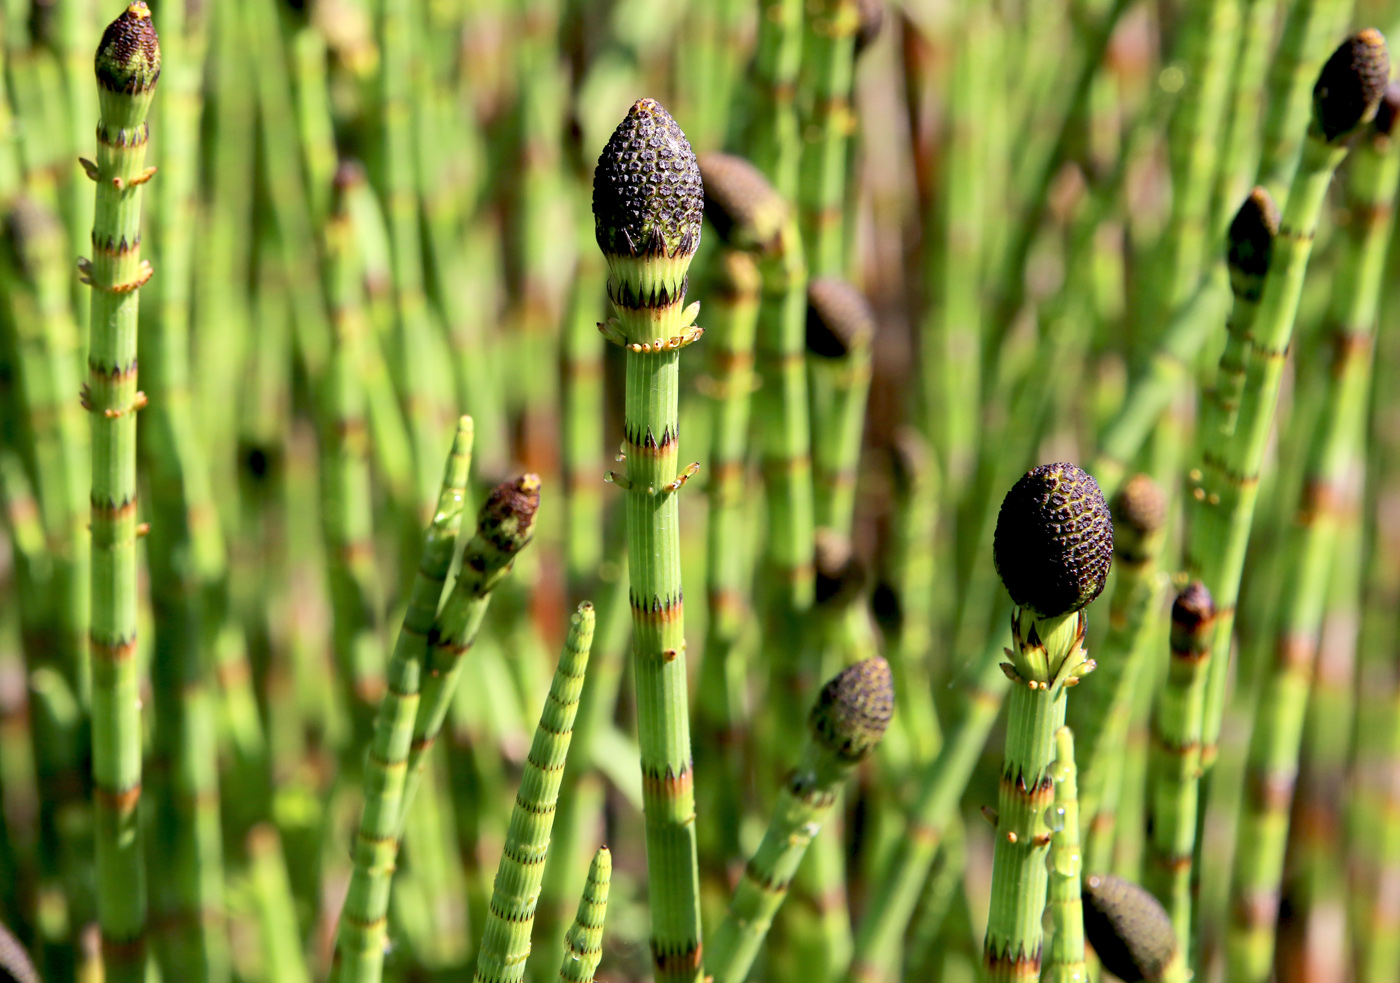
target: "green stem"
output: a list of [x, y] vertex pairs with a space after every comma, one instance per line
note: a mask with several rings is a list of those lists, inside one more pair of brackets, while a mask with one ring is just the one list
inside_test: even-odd
[[100, 115], [97, 130], [96, 194], [92, 260], [79, 264], [92, 291], [88, 382], [82, 399], [92, 418], [92, 610], [90, 642], [93, 665], [92, 732], [94, 795], [96, 805], [98, 908], [103, 941], [103, 959], [108, 983], [140, 983], [145, 974], [146, 886], [139, 812], [142, 764], [139, 666], [136, 658], [138, 609], [136, 447], [136, 412], [145, 400], [137, 389], [137, 332], [139, 288], [150, 276], [150, 266], [140, 260], [140, 211], [148, 136], [146, 118], [159, 72], [159, 46], [146, 4], [136, 1], [107, 29], [97, 55]]
[[565, 936], [564, 953], [559, 973], [560, 983], [592, 983], [601, 959], [603, 930], [608, 902], [612, 871], [611, 853], [606, 846], [601, 846], [593, 858], [575, 919]]
[[332, 979], [353, 983], [377, 983], [382, 975], [390, 884], [396, 859], [409, 751], [420, 700], [420, 686], [429, 652], [429, 640], [460, 528], [473, 433], [469, 416], [460, 420], [438, 497], [435, 515], [425, 534], [422, 558], [408, 596], [408, 607], [387, 671], [388, 686], [375, 719], [373, 740], [366, 765], [365, 802], [352, 854], [355, 867], [342, 913]]
[[490, 903], [474, 977], [477, 983], [519, 983], [524, 977], [536, 907], [540, 894], [555, 811], [592, 643], [594, 627], [593, 605], [584, 601], [572, 618], [563, 652], [529, 753], [511, 817]]
[[1055, 758], [1050, 775], [1054, 783], [1054, 817], [1051, 822], [1050, 875], [1049, 899], [1053, 928], [1053, 934], [1043, 980], [1049, 983], [1079, 983], [1087, 978], [1082, 901], [1080, 891], [1082, 864], [1073, 735], [1068, 727], [1061, 727], [1055, 734]]

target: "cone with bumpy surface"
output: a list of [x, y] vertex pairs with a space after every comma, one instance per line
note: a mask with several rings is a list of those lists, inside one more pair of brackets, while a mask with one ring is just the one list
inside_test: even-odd
[[779, 798], [763, 841], [750, 859], [734, 892], [725, 918], [709, 940], [704, 967], [715, 983], [743, 983], [783, 901], [808, 847], [839, 798], [840, 787], [858, 763], [875, 751], [891, 720], [895, 701], [891, 669], [883, 658], [873, 657], [849, 666], [826, 683], [809, 715], [809, 736]]
[[694, 324], [699, 304], [685, 308], [686, 273], [700, 240], [704, 203], [699, 165], [680, 127], [655, 100], [637, 101], [602, 151], [594, 177], [593, 198], [596, 238], [609, 266], [608, 292], [616, 315], [601, 330], [626, 352], [623, 459], [627, 470], [605, 476], [626, 490], [626, 520], [638, 727], [652, 920], [651, 946], [657, 983], [699, 982], [701, 966], [701, 938], [693, 766], [690, 743], [677, 494], [699, 465], [680, 470], [678, 452], [679, 354], [703, 333]]
[[992, 899], [984, 951], [989, 980], [997, 982], [1038, 977], [1043, 939], [1042, 919], [1048, 885], [1046, 857], [1051, 837], [1046, 814], [1053, 804], [1054, 784], [1048, 774], [1054, 753], [1054, 735], [1065, 722], [1066, 691], [1095, 667], [1084, 650], [1084, 607], [1101, 593], [1113, 556], [1113, 529], [1109, 510], [1095, 479], [1073, 464], [1061, 463], [1039, 466], [1022, 477], [1003, 499], [994, 537], [994, 565], [1019, 609], [1013, 616], [1015, 647], [1003, 669], [1013, 682], [998, 813], [998, 832], [994, 849]]
[[1314, 123], [1328, 142], [1335, 142], [1373, 118], [1389, 78], [1389, 57], [1385, 39], [1381, 32], [1373, 28], [1367, 28], [1348, 38], [1336, 49], [1321, 70], [1313, 91]]
[[1236, 296], [1257, 302], [1270, 264], [1273, 240], [1278, 231], [1279, 213], [1276, 205], [1266, 189], [1259, 185], [1253, 189], [1232, 220], [1227, 235], [1227, 259], [1232, 289]]
[[1093, 875], [1086, 879], [1083, 890], [1085, 936], [1105, 969], [1126, 983], [1176, 983], [1187, 978], [1184, 962], [1178, 949], [1170, 918], [1157, 900], [1142, 887], [1114, 875]]
[[698, 162], [703, 181], [705, 216], [727, 246], [738, 249], [765, 251], [774, 247], [787, 213], [787, 206], [762, 173], [749, 161], [736, 155], [721, 153], [708, 153], [699, 157]]
[[1039, 466], [1022, 477], [1004, 499], [996, 525], [993, 562], [1014, 602], [1046, 619], [1075, 612], [1096, 598], [1103, 589], [1111, 561], [1113, 545], [1113, 527], [1103, 495], [1092, 477], [1073, 464], [1062, 463]]

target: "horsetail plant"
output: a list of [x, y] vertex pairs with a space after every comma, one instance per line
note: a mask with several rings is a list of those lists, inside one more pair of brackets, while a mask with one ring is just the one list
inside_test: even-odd
[[1012, 620], [1015, 647], [1003, 669], [1012, 682], [1008, 732], [1002, 776], [992, 874], [992, 897], [984, 950], [988, 978], [994, 983], [1038, 977], [1042, 953], [1042, 921], [1047, 889], [1046, 853], [1050, 844], [1048, 814], [1055, 788], [1050, 776], [1055, 733], [1063, 726], [1067, 691], [1095, 667], [1083, 648], [1085, 621], [1083, 608], [1101, 594], [1113, 556], [1113, 528], [1108, 508], [1094, 479], [1071, 463], [1037, 466], [1021, 478], [1003, 500], [994, 535], [994, 558], [997, 571], [1018, 609]]
[[524, 474], [496, 485], [479, 511], [476, 532], [464, 549], [458, 578], [441, 606], [431, 631], [429, 650], [421, 682], [421, 694], [407, 757], [407, 774], [402, 811], [406, 812], [425, 769], [425, 758], [440, 733], [453, 700], [464, 657], [475, 642], [495, 588], [511, 570], [515, 557], [532, 539], [540, 498], [540, 478], [534, 474]]
[[1201, 470], [1192, 472], [1191, 517], [1187, 554], [1188, 567], [1212, 591], [1217, 611], [1213, 649], [1223, 655], [1210, 665], [1204, 697], [1202, 767], [1208, 771], [1212, 765], [1224, 707], [1229, 646], [1242, 568], [1258, 491], [1258, 477], [1273, 418], [1314, 233], [1333, 172], [1349, 150], [1351, 135], [1375, 116], [1390, 70], [1385, 38], [1371, 27], [1348, 38], [1324, 64], [1313, 91], [1313, 111], [1302, 155], [1270, 253], [1270, 262], [1254, 322], [1241, 402], [1233, 432], [1219, 437], [1206, 434]]
[[[698, 745], [702, 748], [739, 749], [735, 728], [740, 727], [744, 669], [736, 657], [741, 634], [751, 615], [747, 600], [749, 552], [736, 547], [734, 531], [750, 521], [746, 507], [746, 469], [752, 396], [756, 383], [753, 348], [760, 302], [760, 264], [762, 255], [774, 247], [787, 210], [784, 203], [758, 169], [738, 156], [711, 152], [698, 158], [704, 188], [706, 217], [724, 244], [712, 265], [710, 281], [710, 375], [703, 381], [704, 390], [714, 401], [708, 483], [709, 508], [706, 537], [707, 615], [696, 705]], [[708, 803], [712, 819], [700, 831], [701, 853], [726, 865], [740, 856], [739, 763], [719, 750], [712, 765], [698, 775], [697, 794]]]
[[[1266, 980], [1274, 962], [1274, 933], [1292, 800], [1317, 648], [1338, 540], [1347, 481], [1363, 434], [1370, 385], [1370, 353], [1375, 330], [1400, 159], [1389, 143], [1396, 107], [1385, 101], [1370, 131], [1354, 151], [1348, 185], [1352, 216], [1345, 256], [1333, 280], [1332, 322], [1334, 354], [1321, 415], [1316, 423], [1288, 555], [1298, 558], [1285, 583], [1274, 663], [1264, 682], [1250, 746], [1249, 777], [1236, 851], [1229, 953], [1230, 979], [1248, 983]], [[1400, 87], [1391, 86], [1389, 92], [1400, 95]]]
[[459, 422], [438, 495], [434, 517], [425, 534], [419, 569], [409, 590], [407, 611], [386, 672], [387, 688], [376, 715], [366, 768], [365, 800], [352, 857], [355, 866], [341, 917], [332, 979], [354, 983], [381, 979], [390, 885], [396, 859], [408, 758], [432, 629], [460, 530], [473, 435], [470, 417], [463, 417]]
[[1050, 771], [1054, 786], [1054, 815], [1049, 824], [1051, 830], [1049, 903], [1053, 928], [1049, 952], [1042, 978], [1049, 983], [1079, 983], [1086, 979], [1084, 927], [1080, 880], [1083, 864], [1080, 848], [1080, 832], [1074, 740], [1069, 727], [1061, 727], [1055, 734], [1055, 760]]
[[595, 617], [592, 604], [584, 601], [571, 618], [563, 653], [554, 676], [525, 765], [492, 892], [474, 977], [477, 983], [522, 983], [530, 948], [530, 938], [539, 897], [560, 788], [593, 639]]
[[1148, 654], [1148, 644], [1156, 619], [1153, 615], [1163, 587], [1157, 563], [1162, 548], [1168, 507], [1166, 496], [1150, 477], [1139, 473], [1127, 481], [1109, 502], [1114, 524], [1114, 556], [1117, 578], [1110, 601], [1109, 629], [1094, 682], [1076, 702], [1070, 717], [1075, 729], [1079, 762], [1079, 798], [1083, 815], [1089, 818], [1084, 837], [1090, 871], [1106, 870], [1111, 856], [1115, 807], [1119, 792], [1122, 747], [1127, 737], [1134, 697]]
[[564, 952], [559, 973], [559, 983], [592, 983], [601, 959], [603, 930], [611, 882], [612, 866], [611, 854], [607, 846], [601, 846], [593, 858], [575, 919], [566, 934]]
[[1170, 913], [1181, 950], [1189, 951], [1191, 900], [1190, 888], [1196, 841], [1196, 820], [1201, 772], [1203, 692], [1213, 654], [1212, 650], [1218, 613], [1210, 592], [1201, 581], [1194, 581], [1179, 593], [1172, 607], [1170, 640], [1171, 656], [1165, 684], [1158, 693], [1152, 720], [1152, 757], [1148, 790], [1151, 833], [1146, 885]]
[[871, 896], [857, 928], [851, 964], [845, 979], [850, 983], [885, 983], [892, 979], [900, 947], [933, 862], [956, 820], [957, 808], [999, 711], [1009, 684], [1001, 660], [1004, 650], [1001, 639], [994, 639], [978, 657], [966, 687], [966, 705], [957, 724], [948, 731], [937, 755], [921, 769], [902, 838], [881, 863]]
[[743, 983], [808, 848], [837, 800], [842, 785], [853, 769], [877, 747], [893, 715], [894, 695], [890, 666], [878, 655], [849, 666], [825, 684], [809, 715], [809, 736], [776, 804], [768, 829], [735, 888], [726, 917], [711, 936], [705, 959], [705, 972], [718, 983]]
[[140, 210], [142, 186], [154, 172], [144, 165], [148, 139], [147, 117], [161, 65], [159, 41], [146, 4], [138, 0], [106, 28], [95, 58], [100, 110], [97, 160], [83, 165], [97, 187], [92, 237], [93, 257], [78, 264], [85, 282], [92, 286], [89, 373], [82, 400], [92, 420], [92, 598], [90, 640], [92, 664], [92, 746], [97, 835], [98, 908], [107, 983], [138, 983], [145, 975], [146, 886], [140, 820], [142, 737], [137, 649], [137, 561], [136, 412], [146, 400], [137, 389], [138, 289], [151, 277], [151, 265], [140, 260]]
[[1173, 932], [1170, 918], [1157, 900], [1140, 886], [1112, 874], [1093, 874], [1086, 879], [1083, 890], [1084, 933], [1104, 969], [1126, 983], [1186, 983], [1192, 978]]
[[594, 178], [593, 207], [597, 242], [609, 266], [608, 293], [617, 316], [601, 327], [606, 337], [626, 351], [625, 474], [608, 473], [626, 492], [626, 519], [637, 709], [652, 916], [651, 949], [658, 983], [698, 981], [701, 969], [700, 901], [693, 776], [687, 700], [677, 493], [698, 466], [678, 471], [679, 351], [699, 338], [703, 329], [693, 326], [699, 305], [684, 306], [687, 272], [701, 235], [703, 200], [699, 166], [681, 129], [657, 101], [644, 98], [635, 103], [602, 152]]
[[13, 983], [40, 983], [40, 978], [25, 948], [5, 925], [0, 924], [0, 976]]

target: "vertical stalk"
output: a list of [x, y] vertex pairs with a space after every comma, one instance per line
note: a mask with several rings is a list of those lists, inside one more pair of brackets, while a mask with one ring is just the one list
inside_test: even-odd
[[700, 980], [701, 939], [694, 787], [687, 700], [677, 492], [698, 466], [678, 470], [678, 366], [680, 350], [701, 336], [693, 324], [699, 306], [685, 307], [686, 272], [699, 242], [703, 206], [699, 168], [679, 126], [657, 102], [646, 98], [635, 103], [601, 154], [593, 182], [596, 237], [609, 266], [608, 292], [617, 316], [604, 326], [605, 336], [626, 350], [625, 474], [609, 476], [627, 491], [625, 512], [634, 627], [633, 653], [652, 915], [651, 950], [658, 983]]
[[1229, 648], [1242, 568], [1258, 491], [1258, 479], [1274, 413], [1315, 230], [1332, 174], [1349, 150], [1348, 136], [1374, 116], [1390, 71], [1385, 39], [1376, 29], [1366, 29], [1345, 40], [1320, 71], [1314, 91], [1313, 117], [1271, 254], [1252, 334], [1241, 402], [1234, 431], [1226, 437], [1207, 436], [1201, 471], [1192, 471], [1192, 518], [1187, 551], [1188, 566], [1212, 592], [1218, 614], [1212, 648], [1222, 655], [1210, 665], [1204, 697], [1202, 767], [1208, 771], [1212, 765], [1225, 702]]
[[602, 937], [611, 881], [612, 867], [611, 853], [606, 846], [601, 846], [593, 858], [575, 919], [565, 936], [565, 950], [558, 976], [560, 983], [593, 983], [602, 952]]
[[1063, 726], [1067, 691], [1095, 667], [1083, 648], [1085, 621], [1083, 608], [1101, 593], [1112, 560], [1113, 532], [1108, 508], [1094, 479], [1072, 464], [1051, 464], [1036, 468], [1024, 475], [1004, 498], [994, 536], [994, 564], [1018, 610], [1013, 617], [1014, 647], [1004, 668], [1012, 683], [993, 859], [991, 904], [984, 948], [985, 967], [991, 983], [1038, 978], [1041, 966], [1043, 936], [1042, 921], [1047, 893], [1046, 854], [1050, 845], [1049, 811], [1055, 794], [1050, 772], [1056, 732]]
[[855, 766], [877, 748], [894, 710], [894, 694], [889, 665], [879, 656], [849, 666], [825, 685], [810, 713], [808, 738], [776, 804], [767, 831], [734, 890], [727, 915], [711, 937], [705, 963], [706, 972], [717, 983], [743, 983], [808, 848], [838, 800], [841, 787]]
[[1353, 155], [1349, 184], [1352, 219], [1345, 256], [1333, 281], [1333, 361], [1324, 405], [1313, 434], [1302, 494], [1285, 554], [1293, 558], [1282, 596], [1274, 665], [1265, 680], [1251, 742], [1244, 811], [1237, 838], [1229, 954], [1230, 978], [1245, 983], [1267, 979], [1274, 963], [1274, 934], [1292, 802], [1319, 635], [1337, 548], [1349, 470], [1362, 440], [1370, 383], [1370, 357], [1391, 223], [1390, 214], [1400, 164], [1388, 134], [1397, 107], [1387, 106]]
[[1201, 769], [1202, 695], [1210, 662], [1217, 611], [1210, 593], [1198, 580], [1179, 593], [1172, 609], [1171, 658], [1165, 686], [1158, 693], [1152, 724], [1153, 750], [1149, 783], [1151, 830], [1146, 886], [1168, 910], [1182, 952], [1190, 951], [1191, 901], [1190, 888], [1196, 841], [1196, 819]]
[[408, 755], [431, 632], [460, 529], [473, 434], [469, 417], [461, 418], [443, 476], [434, 517], [425, 534], [422, 557], [408, 596], [408, 608], [386, 673], [388, 687], [375, 718], [374, 735], [366, 766], [365, 801], [352, 855], [355, 865], [341, 918], [332, 978], [350, 983], [377, 983], [382, 973], [389, 891], [397, 850]]
[[494, 884], [473, 979], [480, 983], [520, 983], [524, 978], [526, 962], [560, 788], [593, 639], [594, 615], [592, 603], [582, 602], [572, 618], [562, 654], [527, 758]]
[[96, 59], [100, 109], [96, 165], [85, 165], [96, 186], [92, 260], [79, 263], [85, 281], [92, 286], [89, 379], [82, 398], [92, 420], [92, 609], [90, 640], [93, 674], [92, 720], [94, 796], [97, 816], [98, 906], [107, 983], [140, 983], [145, 973], [146, 886], [139, 815], [142, 761], [137, 626], [136, 412], [145, 401], [137, 389], [137, 329], [139, 288], [151, 276], [151, 267], [140, 259], [140, 210], [142, 186], [153, 172], [145, 167], [148, 132], [146, 117], [160, 72], [160, 45], [146, 3], [136, 0], [105, 30]]
[[1055, 758], [1050, 775], [1054, 784], [1054, 813], [1049, 825], [1051, 830], [1049, 902], [1053, 927], [1051, 945], [1043, 979], [1050, 983], [1077, 983], [1086, 979], [1083, 907], [1080, 890], [1081, 870], [1079, 812], [1073, 735], [1068, 727], [1061, 727], [1055, 734]]

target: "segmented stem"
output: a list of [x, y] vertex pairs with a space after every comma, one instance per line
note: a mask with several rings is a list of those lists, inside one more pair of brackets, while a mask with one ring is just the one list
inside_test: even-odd
[[1243, 818], [1238, 832], [1231, 914], [1229, 979], [1245, 982], [1266, 980], [1273, 966], [1274, 934], [1292, 801], [1315, 658], [1342, 517], [1349, 471], [1362, 441], [1370, 383], [1370, 350], [1375, 329], [1400, 160], [1386, 135], [1364, 139], [1352, 158], [1349, 181], [1352, 215], [1346, 252], [1333, 281], [1333, 359], [1324, 406], [1315, 429], [1301, 498], [1285, 555], [1295, 557], [1284, 591], [1273, 665], [1264, 683], [1252, 739]]
[[1043, 979], [1050, 983], [1081, 983], [1086, 979], [1083, 907], [1080, 890], [1082, 868], [1076, 767], [1073, 735], [1068, 727], [1061, 727], [1055, 734], [1055, 760], [1050, 771], [1054, 785], [1054, 814], [1050, 824], [1051, 831], [1049, 904], [1054, 928]]
[[565, 936], [565, 950], [559, 973], [560, 983], [592, 983], [602, 956], [602, 939], [612, 873], [611, 853], [606, 846], [601, 846], [593, 858], [575, 919]]
[[420, 701], [420, 689], [429, 652], [429, 640], [461, 524], [473, 435], [470, 417], [462, 417], [444, 473], [433, 520], [425, 533], [422, 557], [409, 592], [407, 610], [387, 671], [387, 688], [375, 719], [374, 734], [366, 765], [365, 802], [352, 854], [355, 866], [341, 917], [332, 979], [352, 983], [376, 983], [381, 979], [387, 924], [389, 889], [396, 860], [409, 752]]
[[526, 762], [494, 884], [474, 977], [477, 983], [519, 983], [524, 977], [530, 940], [560, 788], [593, 639], [595, 617], [592, 604], [583, 601], [571, 619], [564, 650], [552, 682]]
[[100, 117], [97, 127], [96, 193], [92, 259], [79, 265], [92, 290], [87, 384], [82, 399], [91, 416], [92, 452], [92, 604], [90, 638], [93, 677], [92, 720], [93, 779], [96, 809], [98, 910], [107, 983], [139, 983], [145, 976], [146, 884], [139, 813], [142, 767], [141, 695], [137, 655], [138, 581], [137, 557], [136, 412], [145, 400], [137, 389], [137, 332], [139, 287], [150, 277], [150, 266], [140, 260], [141, 204], [148, 134], [146, 118], [159, 72], [159, 49], [146, 5], [136, 1], [108, 29], [98, 53]]

